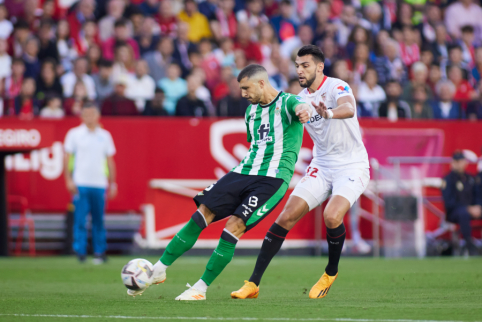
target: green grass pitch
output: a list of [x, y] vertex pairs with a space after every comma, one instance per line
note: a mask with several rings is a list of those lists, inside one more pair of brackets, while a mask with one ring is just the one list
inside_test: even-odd
[[[95, 266], [90, 263], [80, 264], [72, 257], [8, 258], [0, 258], [0, 321], [112, 321], [116, 320], [213, 321], [342, 321], [363, 322], [397, 320], [408, 322], [427, 320], [450, 321], [482, 321], [482, 259], [440, 258], [422, 260], [414, 259], [393, 260], [364, 258], [342, 258], [339, 276], [327, 297], [320, 300], [308, 299], [308, 291], [322, 273], [328, 258], [302, 257], [276, 257], [262, 280], [259, 298], [248, 300], [232, 300], [229, 293], [243, 285], [243, 280], [248, 279], [255, 263], [255, 257], [245, 257], [237, 256], [208, 290], [206, 301], [178, 302], [173, 299], [186, 289], [185, 283], [195, 283], [203, 273], [208, 257], [185, 257], [180, 259], [168, 269], [167, 280], [164, 284], [150, 287], [142, 296], [134, 298], [128, 297], [120, 278], [121, 267], [132, 257], [111, 257], [107, 265]], [[158, 260], [150, 257], [151, 262]]]

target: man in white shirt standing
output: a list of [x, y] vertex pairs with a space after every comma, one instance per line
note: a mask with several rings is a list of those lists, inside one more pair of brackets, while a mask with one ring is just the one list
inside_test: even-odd
[[126, 97], [134, 101], [137, 109], [141, 115], [145, 109], [146, 101], [154, 99], [155, 90], [156, 86], [154, 79], [148, 75], [148, 66], [146, 60], [137, 60], [135, 67], [135, 75], [130, 75], [128, 76], [126, 92], [125, 93]]
[[323, 275], [310, 291], [309, 298], [324, 298], [338, 275], [338, 266], [346, 234], [343, 218], [366, 188], [370, 180], [368, 156], [362, 139], [356, 114], [356, 103], [351, 89], [347, 83], [339, 79], [325, 76], [323, 72], [325, 56], [317, 46], [307, 45], [299, 50], [295, 63], [300, 85], [304, 89], [299, 95], [304, 102], [312, 102], [312, 116], [306, 125], [306, 129], [314, 142], [313, 159], [307, 169], [306, 174], [296, 186], [282, 212], [267, 233], [262, 245], [253, 274], [241, 289], [231, 293], [231, 297], [241, 299], [258, 297], [260, 280], [271, 260], [279, 250], [289, 230], [308, 212], [321, 204], [331, 195], [330, 200], [324, 210], [324, 221], [327, 228], [328, 254], [329, 259]]
[[88, 97], [91, 100], [95, 100], [97, 95], [96, 92], [94, 80], [87, 74], [88, 66], [88, 60], [84, 57], [80, 57], [75, 60], [74, 65], [73, 71], [69, 72], [65, 74], [60, 78], [60, 82], [63, 88], [63, 95], [67, 98], [72, 96], [75, 84], [80, 80], [83, 82], [86, 88]]
[[74, 213], [74, 221], [73, 248], [81, 263], [85, 261], [87, 253], [87, 237], [86, 220], [87, 214], [91, 212], [92, 224], [92, 237], [94, 256], [93, 264], [103, 264], [106, 260], [106, 233], [104, 225], [104, 214], [107, 186], [109, 199], [113, 199], [117, 195], [116, 169], [113, 157], [116, 151], [113, 140], [110, 133], [99, 126], [100, 113], [95, 103], [87, 103], [83, 106], [81, 114], [82, 124], [69, 130], [66, 136], [64, 144], [65, 153], [64, 160], [64, 172], [67, 189], [73, 195]]

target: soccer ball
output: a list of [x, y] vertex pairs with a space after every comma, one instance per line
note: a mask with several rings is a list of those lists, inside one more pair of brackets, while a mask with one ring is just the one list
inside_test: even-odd
[[150, 286], [152, 282], [152, 278], [154, 270], [153, 265], [148, 261], [144, 259], [138, 258], [130, 261], [124, 266], [121, 272], [121, 277], [124, 284], [128, 289], [133, 290], [142, 290]]

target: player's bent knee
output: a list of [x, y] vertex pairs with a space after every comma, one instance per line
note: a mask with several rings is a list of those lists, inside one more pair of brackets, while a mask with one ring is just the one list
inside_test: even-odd
[[324, 220], [326, 227], [332, 229], [336, 228], [341, 225], [341, 224], [343, 221], [343, 216], [340, 211], [335, 211], [329, 212], [325, 211], [324, 216]]
[[309, 212], [309, 207], [307, 203], [302, 199], [296, 196], [291, 196], [288, 203], [283, 210], [276, 220], [276, 223], [285, 229], [288, 230], [292, 229], [295, 225], [305, 214]]
[[207, 225], [208, 225], [214, 220], [215, 216], [215, 214], [210, 211], [204, 204], [201, 204], [198, 209], [198, 211], [202, 214], [206, 221]]
[[231, 216], [228, 220], [226, 224], [225, 229], [229, 231], [231, 233], [238, 238], [240, 238], [244, 233], [246, 229], [246, 226], [244, 222], [241, 218], [235, 216]]

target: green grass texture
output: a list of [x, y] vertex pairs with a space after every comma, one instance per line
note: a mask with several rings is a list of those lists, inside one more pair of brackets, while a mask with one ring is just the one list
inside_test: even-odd
[[[237, 300], [230, 299], [230, 292], [239, 289], [251, 274], [256, 258], [236, 256], [208, 290], [206, 301], [179, 302], [173, 299], [186, 289], [186, 283], [194, 284], [203, 273], [208, 257], [182, 257], [167, 270], [167, 279], [164, 284], [151, 286], [143, 295], [132, 298], [128, 296], [120, 277], [121, 268], [133, 257], [110, 257], [108, 263], [96, 267], [89, 260], [81, 265], [74, 257], [0, 258], [0, 321], [112, 321], [116, 320], [209, 321], [331, 321], [364, 322], [402, 320], [406, 322], [434, 320], [439, 321], [482, 321], [482, 258], [383, 259], [363, 258], [341, 258], [339, 275], [328, 295], [322, 299], [308, 299], [309, 290], [322, 274], [327, 261], [327, 257], [275, 257], [265, 273], [257, 299]], [[153, 264], [158, 258], [148, 257]]]

